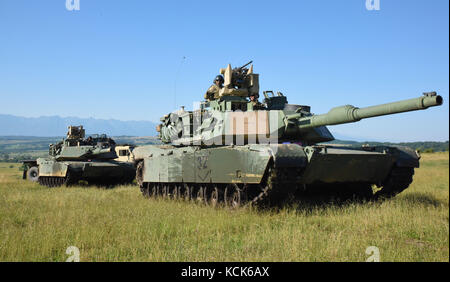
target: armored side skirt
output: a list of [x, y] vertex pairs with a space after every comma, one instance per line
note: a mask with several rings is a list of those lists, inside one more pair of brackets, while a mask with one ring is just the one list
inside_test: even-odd
[[304, 147], [294, 144], [277, 144], [269, 145], [223, 146], [211, 148], [189, 147], [145, 146], [143, 178], [143, 183], [233, 183], [256, 184], [261, 183], [269, 167], [296, 172], [295, 182], [299, 184], [330, 183], [338, 183], [353, 182], [378, 184], [385, 180], [394, 166], [401, 167], [418, 167], [418, 157], [415, 152], [407, 148], [389, 147], [368, 147], [355, 149], [329, 146], [308, 146]]
[[90, 162], [74, 161], [56, 161], [49, 159], [38, 159], [39, 173], [39, 177], [65, 177], [70, 174], [81, 180], [99, 179], [103, 180], [114, 179], [133, 179], [135, 174], [135, 170], [132, 164], [112, 161], [106, 161], [98, 162], [94, 161]]
[[211, 183], [258, 183], [261, 181], [271, 156], [269, 150], [261, 148], [261, 150], [247, 146], [232, 147], [230, 146], [225, 146], [214, 148], [202, 149], [198, 147], [177, 148], [161, 150], [152, 154], [144, 159], [144, 171], [143, 178], [144, 182]]

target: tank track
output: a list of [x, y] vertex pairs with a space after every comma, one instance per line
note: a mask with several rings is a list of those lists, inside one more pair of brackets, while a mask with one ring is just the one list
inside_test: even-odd
[[277, 206], [282, 204], [293, 195], [297, 188], [297, 184], [299, 174], [298, 170], [285, 168], [274, 168], [270, 165], [263, 178], [262, 184], [241, 184], [237, 183], [223, 184], [181, 183], [151, 183], [142, 181], [142, 173], [143, 166], [138, 164], [137, 168], [136, 179], [142, 193], [145, 197], [182, 199], [188, 201], [192, 201], [213, 206], [220, 205], [220, 204], [234, 208], [251, 205], [261, 207]]
[[44, 186], [51, 187], [59, 187], [64, 185], [68, 186], [77, 182], [78, 178], [74, 175], [73, 174], [68, 172], [65, 177], [44, 176], [39, 176], [38, 181], [39, 184]]
[[299, 180], [301, 173], [301, 169], [283, 168], [279, 168], [277, 169], [270, 166], [266, 174], [265, 178], [262, 182], [262, 185], [258, 185], [261, 191], [251, 199], [250, 203], [257, 206], [269, 207], [281, 205], [290, 200], [293, 196], [298, 187]]
[[40, 176], [38, 179], [39, 184], [44, 186], [51, 187], [58, 187], [63, 185], [67, 183], [67, 177], [54, 177]]
[[390, 198], [395, 196], [404, 190], [409, 187], [413, 180], [414, 168], [410, 167], [394, 167], [386, 181], [384, 182], [381, 190], [377, 191], [374, 195], [375, 200], [386, 198]]
[[[283, 168], [274, 168], [272, 164], [268, 168], [262, 180], [261, 184], [240, 184], [236, 183], [228, 184], [177, 183], [157, 183], [143, 182], [142, 177], [143, 164], [139, 165], [137, 167], [136, 179], [142, 193], [146, 197], [183, 199], [189, 201], [193, 201], [210, 205], [215, 206], [219, 204], [236, 208], [242, 206], [250, 205], [260, 207], [276, 207], [294, 199], [300, 185], [301, 169]], [[408, 167], [394, 167], [380, 190], [373, 194], [370, 184], [356, 183], [352, 183], [344, 186], [349, 187], [353, 186], [349, 193], [344, 199], [351, 199], [378, 200], [393, 197], [407, 188], [412, 183], [412, 179], [414, 172], [414, 168]]]

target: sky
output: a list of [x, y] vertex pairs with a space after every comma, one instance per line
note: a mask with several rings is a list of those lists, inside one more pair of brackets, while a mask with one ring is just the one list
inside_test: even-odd
[[80, 9], [69, 11], [66, 7], [66, 0], [0, 0], [0, 113], [31, 117], [59, 115], [107, 119], [159, 121], [160, 117], [184, 105], [191, 110], [194, 101], [200, 101], [218, 71], [229, 63], [233, 66], [242, 65], [253, 59], [255, 72], [260, 74], [260, 90], [282, 91], [292, 104], [310, 105], [314, 113], [321, 114], [336, 106], [349, 104], [362, 107], [418, 97], [424, 92], [437, 91], [444, 99], [444, 105], [426, 110], [364, 120], [357, 123], [328, 127], [334, 133], [359, 139], [390, 141], [444, 141], [449, 139], [449, 0], [380, 0], [379, 10], [366, 10], [366, 0], [222, 1], [79, 0]]

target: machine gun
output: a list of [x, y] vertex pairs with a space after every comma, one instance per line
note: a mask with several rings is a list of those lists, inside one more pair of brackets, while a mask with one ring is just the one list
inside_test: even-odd
[[247, 75], [252, 72], [252, 66], [250, 69], [250, 73], [248, 68], [245, 68], [253, 62], [254, 61], [249, 61], [249, 62], [240, 67], [234, 68], [232, 71], [232, 85], [238, 87], [236, 88], [241, 88], [245, 87], [245, 83]]
[[242, 72], [244, 70], [249, 70], [246, 67], [252, 63], [253, 63], [253, 61], [249, 61], [249, 62], [240, 67], [237, 67], [233, 69], [233, 73], [236, 72]]

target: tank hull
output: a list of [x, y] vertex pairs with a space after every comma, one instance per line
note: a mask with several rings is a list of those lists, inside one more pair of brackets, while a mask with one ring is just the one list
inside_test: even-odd
[[59, 186], [65, 184], [74, 184], [81, 180], [88, 181], [89, 184], [108, 185], [131, 183], [135, 177], [135, 169], [133, 164], [129, 163], [113, 161], [57, 161], [51, 158], [40, 158], [36, 160], [39, 172], [39, 183], [48, 186]]
[[[135, 157], [139, 162], [137, 174], [138, 181], [144, 194], [148, 195], [153, 194], [185, 194], [183, 190], [188, 187], [190, 193], [199, 194], [206, 201], [210, 201], [212, 191], [217, 191], [223, 198], [218, 201], [229, 202], [225, 195], [226, 190], [232, 190], [247, 202], [263, 202], [274, 200], [270, 197], [276, 194], [277, 202], [288, 198], [299, 190], [310, 189], [315, 189], [324, 185], [334, 185], [340, 189], [360, 185], [361, 189], [366, 189], [368, 185], [385, 186], [394, 170], [406, 167], [410, 171], [419, 166], [419, 156], [412, 150], [407, 148], [382, 146], [357, 148], [316, 145], [312, 146], [302, 146], [295, 144], [279, 144], [271, 145], [253, 144], [255, 145], [206, 147], [195, 146], [185, 147], [163, 146], [146, 146], [136, 149]], [[265, 189], [269, 192], [264, 195], [260, 195]]]

